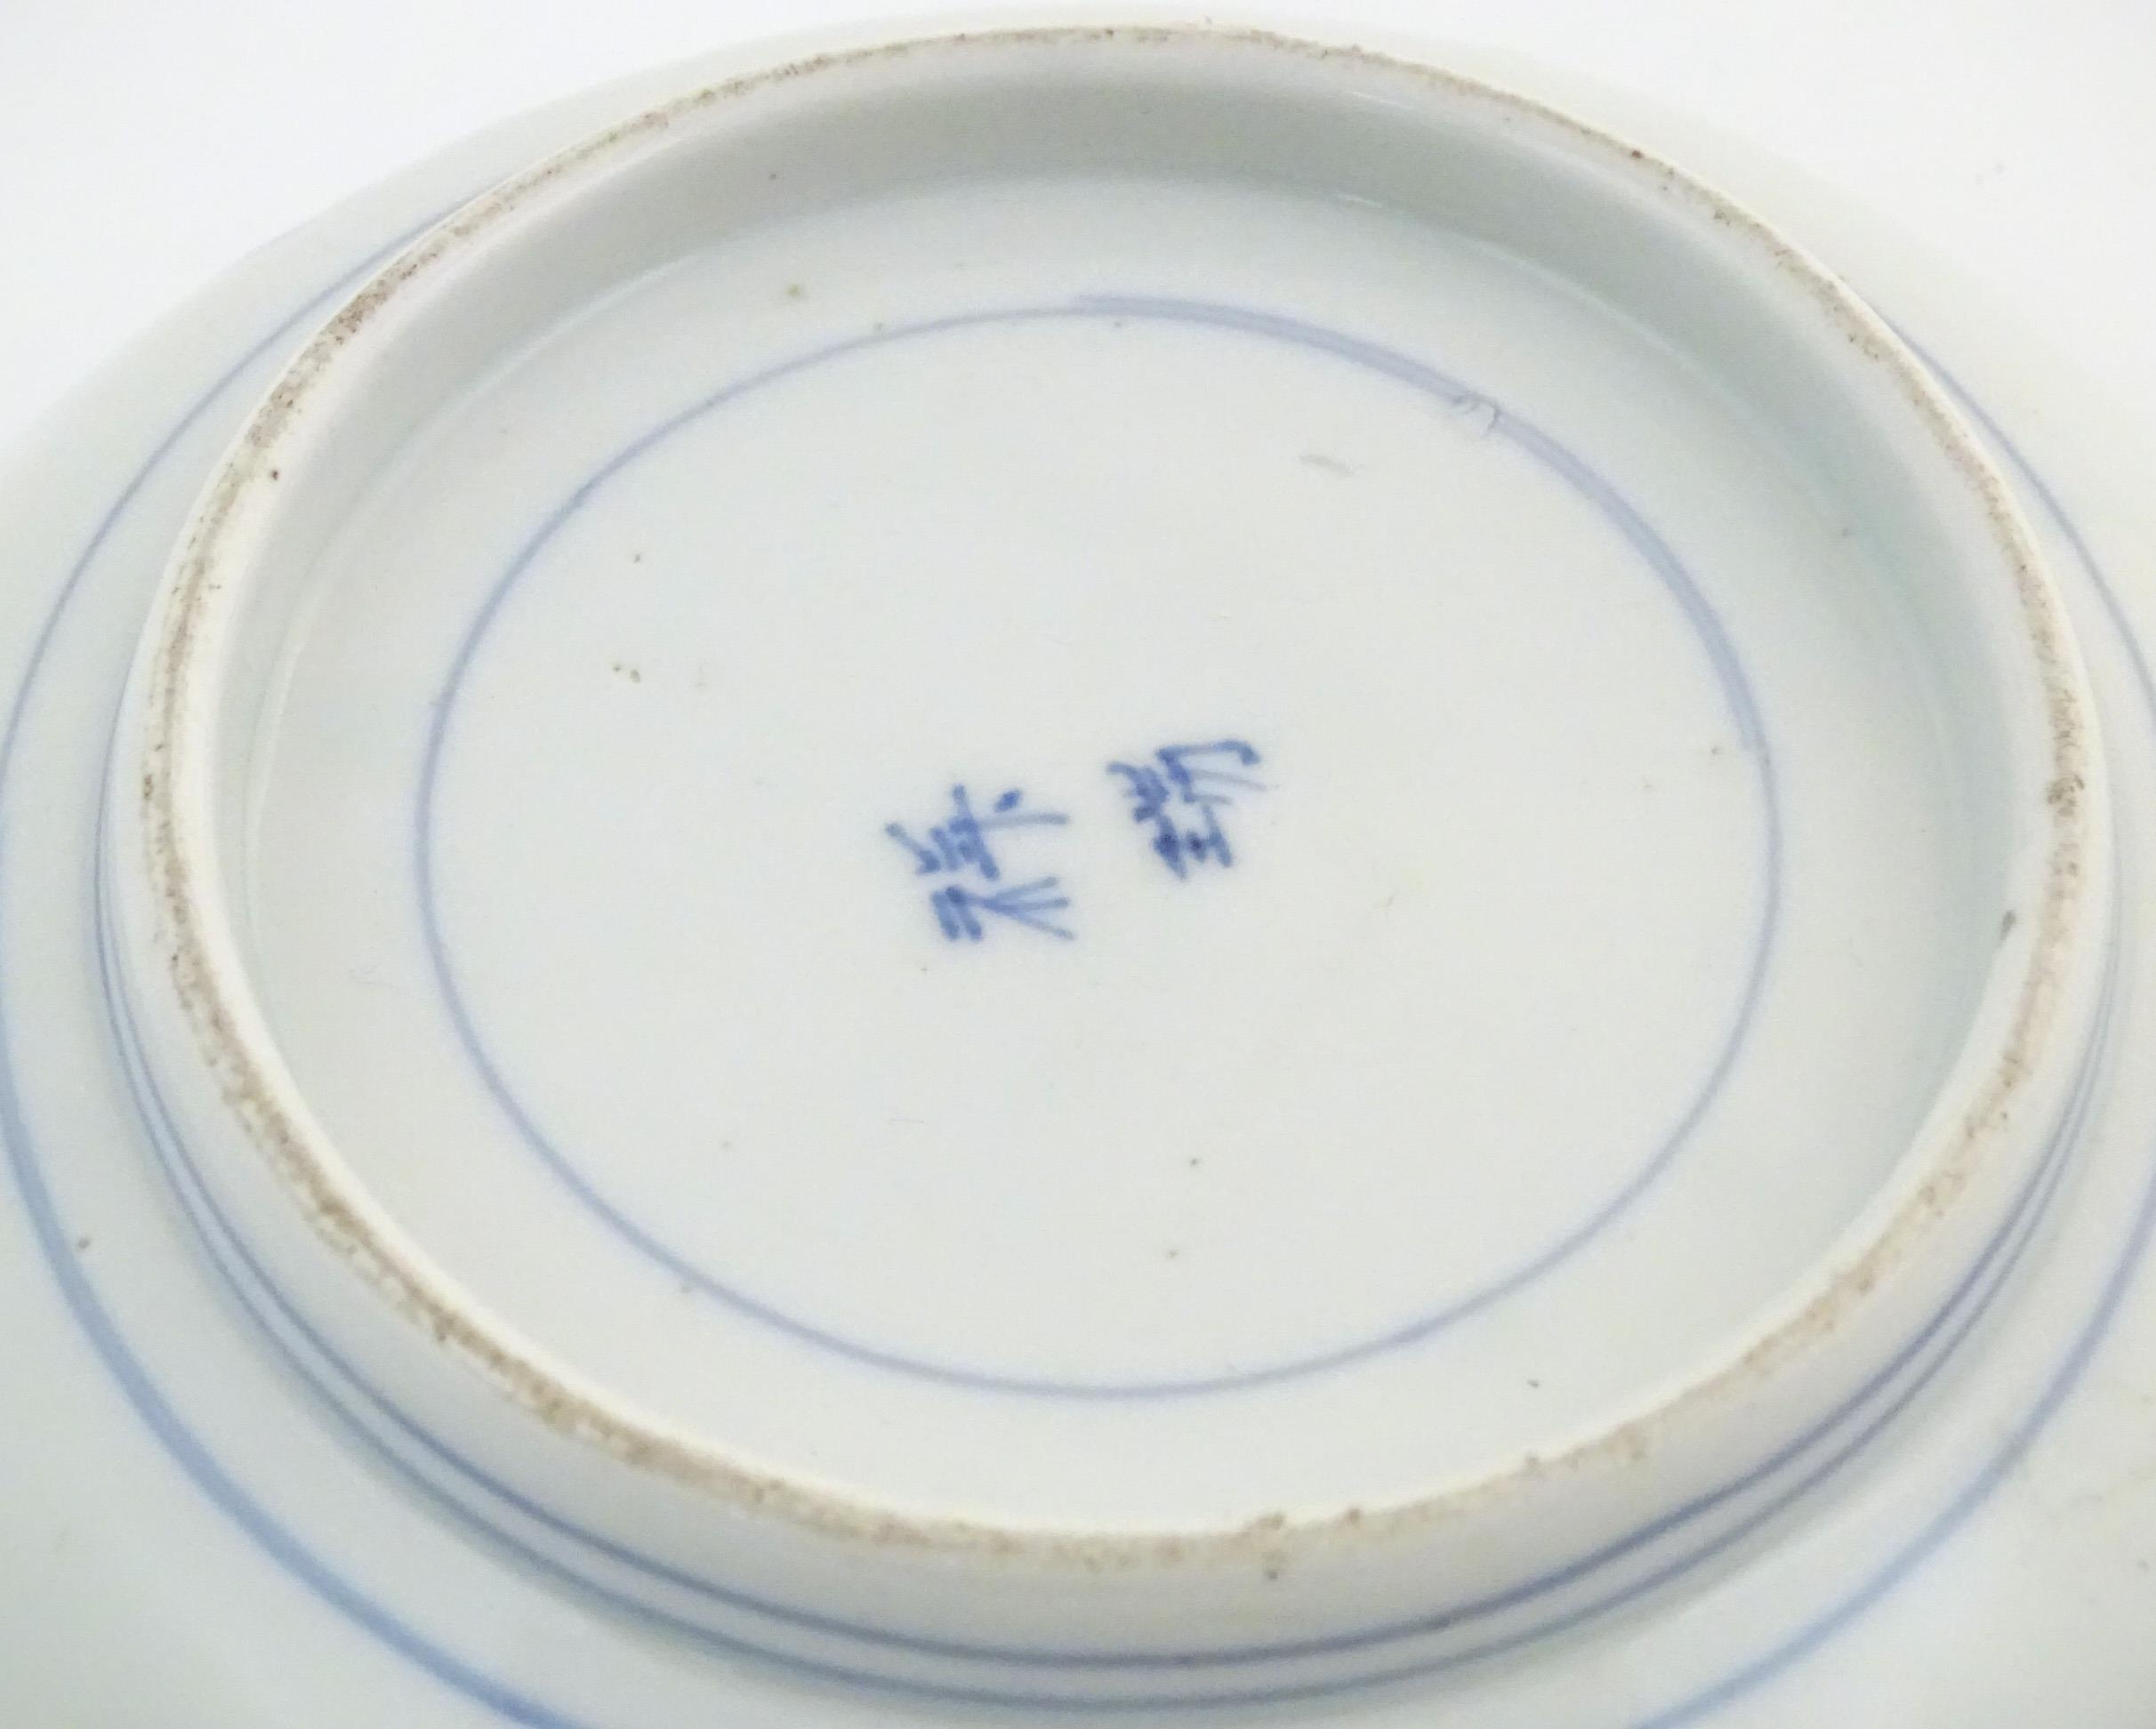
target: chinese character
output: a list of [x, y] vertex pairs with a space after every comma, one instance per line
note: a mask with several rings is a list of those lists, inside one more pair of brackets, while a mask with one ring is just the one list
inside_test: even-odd
[[952, 815], [929, 830], [925, 842], [895, 821], [884, 832], [914, 859], [916, 875], [972, 879], [945, 882], [930, 894], [930, 904], [945, 939], [980, 941], [986, 931], [983, 918], [1005, 920], [1049, 935], [1069, 940], [1074, 933], [1056, 923], [1051, 916], [1070, 905], [1053, 875], [999, 888], [982, 888], [1003, 880], [996, 837], [1012, 829], [1066, 824], [1064, 813], [1024, 810], [1022, 791], [1011, 788], [996, 799], [986, 813], [976, 813], [963, 784], [952, 787]]
[[1111, 762], [1108, 772], [1122, 776], [1133, 805], [1133, 821], [1152, 830], [1151, 848], [1179, 879], [1187, 878], [1191, 864], [1213, 863], [1227, 868], [1235, 863], [1234, 851], [1221, 823], [1221, 813], [1234, 806], [1239, 792], [1264, 790], [1264, 783], [1243, 772], [1259, 764], [1260, 754], [1246, 743], [1230, 739], [1202, 744], [1170, 746], [1157, 751], [1149, 763]]

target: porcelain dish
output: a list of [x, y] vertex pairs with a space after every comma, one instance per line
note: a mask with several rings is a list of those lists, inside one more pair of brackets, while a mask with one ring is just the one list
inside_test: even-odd
[[[2151, 1606], [2142, 1523], [1997, 1555], [2044, 1435], [2131, 1436], [2104, 1399], [2156, 1400], [2138, 1287], [2156, 1096], [2130, 1068], [2150, 956], [2133, 920], [2156, 704], [2135, 632], [2156, 591], [2119, 575], [1982, 398], [1792, 237], [1642, 144], [1462, 71], [1235, 28], [1085, 27], [968, 31], [656, 77], [455, 151], [255, 261], [76, 408], [5, 478], [12, 711], [0, 774], [0, 1098], [28, 1326], [6, 1371], [90, 1400], [14, 1441], [24, 1482], [85, 1483], [103, 1455], [156, 1454], [141, 1520], [166, 1555], [208, 1524], [232, 1614], [294, 1622], [205, 1667], [170, 1605], [53, 1606], [63, 1637], [17, 1670], [28, 1721], [191, 1721], [294, 1720], [615, 1724], [1215, 1718], [1380, 1724], [1805, 1722], [1826, 1688], [1912, 1701], [1893, 1722], [2039, 1720], [1864, 1640], [1947, 1572], [1996, 1623], [2087, 1540], [2128, 1575], [2118, 1624]], [[181, 1693], [68, 1716], [68, 1649], [158, 1620]], [[2081, 1722], [2132, 1725], [2145, 1657], [2100, 1616], [2077, 1626]], [[1919, 288], [1888, 310], [1966, 318]]]

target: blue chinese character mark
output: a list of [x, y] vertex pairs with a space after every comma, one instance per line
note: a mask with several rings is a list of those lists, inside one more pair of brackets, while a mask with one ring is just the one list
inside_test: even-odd
[[[978, 809], [963, 784], [951, 787], [948, 814], [921, 832], [893, 821], [883, 831], [911, 858], [914, 877], [937, 879], [928, 898], [939, 931], [948, 942], [980, 942], [999, 921], [1067, 941], [1074, 936], [1058, 919], [1072, 905], [1057, 875], [1034, 875], [1015, 882], [1005, 881], [1005, 857], [1019, 830], [1067, 826], [1070, 818], [1060, 811], [1027, 808], [1023, 790], [1011, 787]], [[1107, 771], [1123, 782], [1134, 821], [1149, 832], [1150, 848], [1179, 880], [1187, 879], [1195, 865], [1234, 866], [1236, 856], [1225, 820], [1243, 796], [1267, 788], [1253, 772], [1262, 760], [1256, 748], [1237, 738], [1163, 746], [1142, 761], [1111, 761]]]
[[1265, 783], [1246, 772], [1260, 764], [1260, 753], [1243, 740], [1227, 739], [1205, 744], [1168, 746], [1156, 751], [1148, 762], [1111, 762], [1108, 772], [1122, 777], [1132, 803], [1132, 820], [1151, 830], [1151, 848], [1179, 880], [1187, 878], [1191, 865], [1211, 863], [1225, 868], [1235, 864], [1235, 854], [1221, 818], [1243, 792], [1265, 790]]
[[988, 921], [1001, 919], [1068, 941], [1074, 935], [1050, 917], [1071, 905], [1052, 875], [1003, 888], [986, 889], [977, 885], [999, 883], [1003, 876], [996, 837], [1016, 829], [1066, 825], [1069, 818], [1063, 813], [1025, 809], [1023, 791], [1013, 788], [998, 796], [985, 812], [976, 812], [964, 785], [953, 786], [951, 815], [928, 830], [925, 841], [896, 821], [886, 825], [885, 832], [913, 858], [916, 875], [972, 878], [946, 883], [931, 893], [930, 904], [945, 939], [981, 941]]

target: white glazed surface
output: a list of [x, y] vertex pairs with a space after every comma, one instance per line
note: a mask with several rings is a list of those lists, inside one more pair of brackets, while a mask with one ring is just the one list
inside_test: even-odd
[[[1772, 235], [1637, 150], [1441, 74], [1256, 35], [1138, 28], [928, 39], [698, 92], [490, 192], [362, 290], [273, 389], [186, 532], [149, 625], [111, 770], [106, 938], [146, 1102], [243, 1289], [302, 1361], [492, 1531], [675, 1626], [797, 1663], [945, 1698], [1020, 1704], [1291, 1701], [1486, 1657], [1630, 1604], [1747, 1541], [1937, 1370], [2006, 1269], [2076, 1126], [2107, 946], [2105, 789], [2057, 604], [1983, 463], [1888, 334]], [[1859, 662], [1838, 633], [1809, 662], [1773, 602], [1848, 588], [1886, 598], [1847, 642], [1900, 637], [1886, 685], [1930, 698], [1912, 724], [1955, 874], [1929, 885], [1978, 1000], [1921, 985], [1946, 1062], [1886, 1124], [1901, 1154], [1845, 1231], [1744, 1304], [1653, 1286], [1773, 1197], [1742, 1172], [1716, 1204], [1669, 1202], [1657, 1179], [1700, 1144], [1758, 1145], [1718, 1095], [1766, 1075], [1786, 1163], [1814, 1164], [1877, 1133], [1802, 1107], [1893, 1042], [1819, 1052], [1848, 1012], [1778, 954], [1837, 948], [1885, 975], [1869, 912], [1806, 899], [1811, 836], [1836, 826], [1874, 873], [1899, 864], [1906, 813], [1855, 829], [1843, 792], [1870, 764], [1814, 765], [1790, 735], [1884, 736], [1805, 669]], [[451, 1014], [437, 1038], [576, 1205], [540, 1212], [433, 1107], [437, 1071], [353, 1045], [340, 1066], [405, 1112], [373, 1160], [448, 1171], [462, 1234], [384, 1201], [285, 1066], [241, 937], [276, 776], [347, 808], [344, 765], [374, 753], [418, 767], [407, 856], [376, 878], [294, 885], [313, 906], [406, 905]], [[1026, 806], [1014, 748], [1075, 779], [1090, 731], [1130, 709], [1156, 740], [1108, 756], [1145, 841], [1121, 878], [1081, 843], [1069, 875], [994, 858], [1088, 830], [1076, 794]], [[518, 1001], [599, 1010], [527, 1024], [517, 1062], [486, 1033], [440, 890], [450, 864], [524, 919]], [[718, 659], [717, 702], [632, 728], [575, 712], [527, 728], [594, 655], [631, 691], [661, 637]], [[1713, 905], [1678, 862], [1752, 884], [1751, 937], [1704, 1052], [1692, 911]], [[511, 741], [479, 784], [527, 789], [448, 841], [440, 782], [469, 756], [474, 708]], [[382, 550], [365, 526], [419, 516], [381, 467], [425, 477], [479, 544]], [[952, 766], [949, 830], [858, 812], [920, 757]], [[366, 669], [367, 732], [305, 722], [321, 639]], [[894, 948], [861, 919], [894, 852], [936, 914]], [[1353, 428], [1373, 486], [1289, 489], [1277, 475]], [[1752, 843], [1683, 799], [1699, 775], [1756, 782]], [[1677, 350], [1677, 377], [1602, 362], [1630, 320]], [[1736, 483], [1757, 469], [1817, 503], [1810, 538]], [[500, 636], [521, 631], [539, 669], [505, 698], [483, 684]], [[744, 1225], [698, 1260], [651, 1223], [710, 1213]], [[766, 331], [759, 302], [804, 303], [833, 276], [859, 302]], [[1483, 922], [1480, 945], [1385, 915], [1407, 898]], [[1453, 1282], [1420, 1303], [1362, 1276], [1372, 1262]], [[617, 334], [567, 376], [546, 362], [597, 316]], [[625, 597], [655, 593], [672, 623], [624, 649]], [[1582, 332], [1518, 282], [1523, 265], [1571, 284]], [[727, 663], [738, 642], [800, 673], [759, 691]], [[1758, 430], [1698, 421], [1686, 365]], [[1725, 614], [1766, 611], [1748, 639], [1782, 672], [1751, 676]], [[1616, 1352], [1581, 1317], [1617, 1310], [1648, 1349]], [[590, 1073], [581, 1113], [521, 1076]], [[1468, 1213], [1494, 1257], [1417, 1223]], [[642, 1207], [619, 1202], [621, 1146], [642, 1152]], [[1386, 506], [1387, 470], [1406, 470], [1423, 519]], [[1130, 1354], [1192, 1315], [1179, 1361]], [[383, 667], [444, 668], [401, 704]], [[888, 1275], [849, 1242], [919, 1244]], [[1132, 1284], [1173, 1225], [1165, 1289]], [[1430, 1193], [1427, 1172], [1468, 1168], [1481, 1191]], [[1229, 849], [1244, 805], [1287, 813]], [[1391, 284], [1391, 316], [1330, 284]], [[1694, 666], [1644, 636], [1648, 601]], [[1073, 905], [1140, 932], [1098, 943]], [[631, 285], [689, 273], [657, 304]]]
[[[1476, 1711], [1496, 1712], [1490, 1721], [1518, 1720], [1501, 1714], [1507, 1709], [1523, 1709], [1519, 1700], [1537, 1698], [1536, 1683], [1532, 1675], [1515, 1676], [1509, 1685], [1503, 1679], [1484, 1683], [1465, 1681], [1440, 1696], [1452, 1703], [1467, 1721]], [[144, 1306], [132, 1319], [151, 1339], [171, 1338], [176, 1339], [200, 1339], [199, 1332], [192, 1332], [183, 1312], [184, 1303], [175, 1302], [169, 1311], [154, 1299], [139, 1291], [127, 1300]], [[1640, 1683], [1640, 1709], [1645, 1710], [1654, 1697], [1680, 1691], [1676, 1685], [1685, 1666], [1673, 1661], [1664, 1669], [1645, 1676]], [[1855, 1564], [1863, 1545], [1852, 1539], [1824, 1571], [1835, 1575], [1862, 1571]], [[827, 1699], [800, 1708], [800, 1721], [836, 1721], [843, 1708]], [[1986, 1343], [1987, 1374], [1995, 1377], [2011, 1367], [2011, 1355], [1999, 1343]], [[652, 1702], [651, 1713], [637, 1715], [632, 1720], [664, 1720], [664, 1712], [672, 1709], [664, 1702], [668, 1694], [655, 1680], [648, 1696]], [[235, 1436], [236, 1444], [250, 1454], [270, 1452], [266, 1423], [261, 1423], [259, 1432], [243, 1441]], [[1804, 1557], [1800, 1555], [1782, 1556], [1774, 1564], [1785, 1572], [1780, 1582], [1785, 1595], [1790, 1580], [1786, 1572], [1793, 1567], [1801, 1583]], [[1403, 1721], [1427, 1721], [1432, 1708], [1428, 1699], [1405, 1703], [1396, 1709], [1409, 1713]], [[1546, 1677], [1556, 1677], [1571, 1671], [1571, 1666], [1581, 1660], [1575, 1656], [1551, 1660], [1541, 1672]], [[127, 1264], [129, 1274], [147, 1278], [167, 1276], [153, 1265], [132, 1258]], [[1710, 1606], [1717, 1602], [1724, 1603], [1723, 1614], [1727, 1614], [1726, 1598], [1710, 1594], [1688, 1612], [1694, 1619], [1712, 1612]], [[2033, 1292], [2030, 1299], [2016, 1302], [2015, 1315], [2031, 1326], [2041, 1307], [2029, 1306], [2034, 1299]], [[296, 1476], [305, 1446], [318, 1443], [294, 1443], [293, 1454], [280, 1468], [294, 1471], [294, 1482], [303, 1480]], [[755, 1684], [744, 1682], [744, 1692], [739, 1695], [740, 1709], [765, 1710], [765, 1705], [750, 1705], [750, 1700], [763, 1697], [755, 1693]], [[1916, 1468], [1910, 1461], [1920, 1457], [1921, 1450], [1912, 1444], [1904, 1445], [1897, 1470], [1907, 1471]], [[96, 1239], [108, 1255], [117, 1248], [124, 1249], [126, 1240], [124, 1234], [117, 1244], [111, 1235], [101, 1233]], [[1542, 1703], [1534, 1709], [1535, 1720], [1549, 1720], [1550, 1700], [1563, 1695], [1541, 1694]], [[1380, 1702], [1337, 1709], [1372, 1713], [1373, 1718], [1390, 1708]], [[63, 1017], [54, 1017], [58, 1025], [40, 1031], [39, 1036], [63, 1036], [69, 1031]], [[313, 1516], [324, 1511], [318, 1499], [302, 1495], [299, 1498]], [[69, 1182], [95, 1182], [94, 1173], [90, 1171], [68, 1172]], [[1515, 1692], [1511, 1707], [1505, 1706], [1508, 1685], [1525, 1689], [1524, 1695]], [[403, 1588], [430, 1588], [413, 1577], [403, 1580]], [[1726, 1628], [1742, 1625], [1745, 1618], [1741, 1614], [1722, 1623]], [[1943, 1471], [1937, 1480], [1942, 1490], [1950, 1485], [1951, 1473]], [[2001, 1410], [2010, 1409], [2014, 1400], [2007, 1395], [2000, 1401]], [[229, 1423], [239, 1421], [237, 1412], [226, 1412], [223, 1420]], [[123, 1164], [115, 1174], [124, 1183], [128, 1169]], [[2093, 1278], [2101, 1275], [2101, 1266], [2091, 1266], [2088, 1275]], [[2069, 1328], [2050, 1342], [2055, 1346], [2072, 1331]], [[2100, 1180], [2103, 1169], [2100, 1162], [2089, 1180]], [[499, 1567], [498, 1558], [487, 1557], [487, 1567]], [[1563, 1708], [1570, 1712], [1581, 1702], [1577, 1695], [1573, 1695], [1574, 1705]], [[786, 1708], [772, 1703], [768, 1709], [772, 1712], [784, 1711]], [[203, 1340], [191, 1348], [206, 1349], [211, 1341]], [[482, 1567], [479, 1576], [490, 1580], [494, 1575]], [[1580, 1720], [1598, 1721], [1605, 1719], [1589, 1715]], [[2071, 1299], [2063, 1300], [2062, 1308], [2071, 1308]], [[253, 1415], [258, 1423], [264, 1413], [257, 1411]], [[2115, 748], [2132, 749], [2130, 741]], [[1907, 1521], [1895, 1521], [1897, 1527], [1906, 1527]], [[888, 1706], [871, 1709], [888, 1713]], [[678, 1696], [685, 1700], [694, 1696], [686, 1693]], [[55, 895], [53, 903], [58, 904], [61, 897]], [[336, 1450], [334, 1444], [329, 1444], [333, 1455]], [[608, 1720], [601, 1710], [600, 1720]], [[771, 1720], [787, 1720], [774, 1716]], [[2000, 1717], [1999, 1721], [2015, 1720]], [[75, 1198], [82, 1199], [79, 1190]]]

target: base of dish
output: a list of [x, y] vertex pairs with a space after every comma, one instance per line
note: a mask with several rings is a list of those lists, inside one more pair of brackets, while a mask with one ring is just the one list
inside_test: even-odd
[[[159, 1339], [170, 1339], [176, 1347], [181, 1333], [178, 1331], [181, 1323], [178, 1319], [189, 1306], [183, 1302], [175, 1302], [172, 1318], [160, 1327], [155, 1317], [139, 1312], [135, 1321], [144, 1323], [144, 1336], [156, 1341]], [[316, 1444], [299, 1444], [294, 1452], [294, 1460], [309, 1460], [315, 1462], [315, 1468], [327, 1468], [327, 1460], [341, 1456], [341, 1449], [333, 1444], [326, 1454]], [[310, 1491], [300, 1487], [304, 1482], [304, 1477], [295, 1473], [286, 1480], [294, 1486], [294, 1502], [303, 1509], [310, 1505], [315, 1499]], [[807, 1708], [811, 1716], [815, 1716], [815, 1720], [833, 1720], [833, 1712], [837, 1712], [840, 1707], [828, 1699], [815, 1699], [815, 1703]], [[1899, 1537], [1906, 1534], [1906, 1519], [1902, 1522], [1895, 1522], [1891, 1530], [1883, 1525], [1878, 1535], [1878, 1540], [1880, 1540], [1880, 1550], [1886, 1553], [1888, 1547], [1888, 1537]], [[125, 1245], [128, 1232], [124, 1229], [111, 1233], [101, 1229], [95, 1233], [98, 1241], [108, 1247], [114, 1246], [114, 1242], [119, 1242]], [[1983, 1375], [1991, 1375], [1999, 1371], [1999, 1365], [2004, 1359], [1995, 1355], [1989, 1340], [1986, 1348], [1986, 1367], [1983, 1367]], [[2097, 1192], [2102, 1192], [2102, 1182], [2105, 1179], [2102, 1175], [2102, 1170], [2106, 1170], [2110, 1166], [2102, 1166], [2102, 1162], [2098, 1162], [2098, 1170], [2091, 1173], [2091, 1182]], [[1410, 1716], [1410, 1720], [1428, 1720], [1429, 1700], [1426, 1693], [1417, 1709], [1420, 1709], [1420, 1716]], [[270, 1473], [270, 1476], [265, 1476], [257, 1470], [250, 1470], [250, 1481], [267, 1481], [277, 1473]], [[1381, 1699], [1376, 1703], [1372, 1703], [1368, 1708], [1373, 1712], [1380, 1712], [1380, 1709], [1397, 1709], [1383, 1703]], [[2013, 1308], [2016, 1315], [2025, 1315], [2034, 1311], [2025, 1311], [2022, 1302], [2016, 1299]], [[84, 1173], [76, 1173], [76, 1181], [95, 1181], [95, 1177], [84, 1170]], [[255, 1443], [249, 1443], [245, 1446], [241, 1446], [241, 1452], [252, 1459]], [[492, 1567], [498, 1567], [498, 1558], [481, 1552]], [[883, 1709], [887, 1716], [897, 1709], [894, 1705], [889, 1705], [889, 1708], [871, 1708], [871, 1709]], [[1903, 1453], [1897, 1445], [1897, 1458], [1915, 1458], [1915, 1453]], [[78, 1203], [84, 1198], [79, 1189], [73, 1197]], [[1562, 1664], [1566, 1661], [1562, 1658], [1552, 1658], [1552, 1664]], [[1474, 1707], [1469, 1703], [1461, 1703], [1459, 1709], [1469, 1709]], [[1897, 1463], [1897, 1473], [1907, 1467]], [[664, 1715], [664, 1705], [657, 1705], [657, 1709]], [[1545, 1714], [1536, 1720], [1548, 1720], [1548, 1714]], [[634, 691], [635, 681], [627, 681]], [[661, 1695], [656, 1693], [650, 1696], [656, 1700]], [[682, 1699], [688, 1699], [691, 1694], [681, 1694]], [[988, 952], [983, 945], [983, 956]], [[2079, 1216], [2079, 1207], [2076, 1207], [2076, 1216]], [[2121, 1215], [2130, 1214], [2130, 1210], [2126, 1210], [2126, 1213]], [[431, 1587], [429, 1587], [429, 1596], [431, 1596]], [[570, 1694], [562, 1694], [567, 1700]], [[1461, 1699], [1466, 1699], [1466, 1694], [1461, 1694]], [[271, 1384], [274, 1384], [274, 1378], [271, 1378]], [[261, 1464], [257, 1459], [255, 1464]], [[939, 956], [941, 951], [936, 951]], [[1921, 1397], [1920, 1392], [1916, 1397]], [[1497, 1721], [1504, 1718], [1496, 1718]], [[934, 931], [933, 926], [930, 931]], [[146, 1236], [143, 1242], [147, 1242]], [[237, 1440], [237, 1435], [234, 1440]], [[1525, 1683], [1521, 1686], [1526, 1686]], [[1473, 1693], [1472, 1687], [1469, 1693]], [[1520, 1697], [1519, 1693], [1515, 1697]]]
[[[1013, 1524], [1235, 1524], [1276, 1508], [1382, 1503], [1552, 1442], [1712, 1350], [1826, 1252], [1894, 1170], [1955, 1054], [2006, 908], [1983, 904], [1927, 647], [1861, 542], [1701, 377], [1580, 296], [1380, 213], [1214, 187], [1009, 187], [780, 226], [612, 298], [459, 399], [365, 492], [283, 644], [248, 760], [245, 938], [271, 1026], [319, 1121], [370, 1193], [495, 1316], [637, 1403], [813, 1476]], [[886, 1391], [984, 1443], [905, 1456], [825, 1411]], [[1098, 1441], [1148, 1405], [1204, 1439], [1146, 1438], [1147, 1481], [1102, 1469]], [[1362, 1421], [1420, 1389], [1443, 1404], [1440, 1426]], [[784, 1382], [747, 1408], [728, 1389], [785, 1361]], [[1621, 1331], [1576, 1325], [1622, 1292]], [[1146, 258], [1180, 234], [1174, 280]]]

